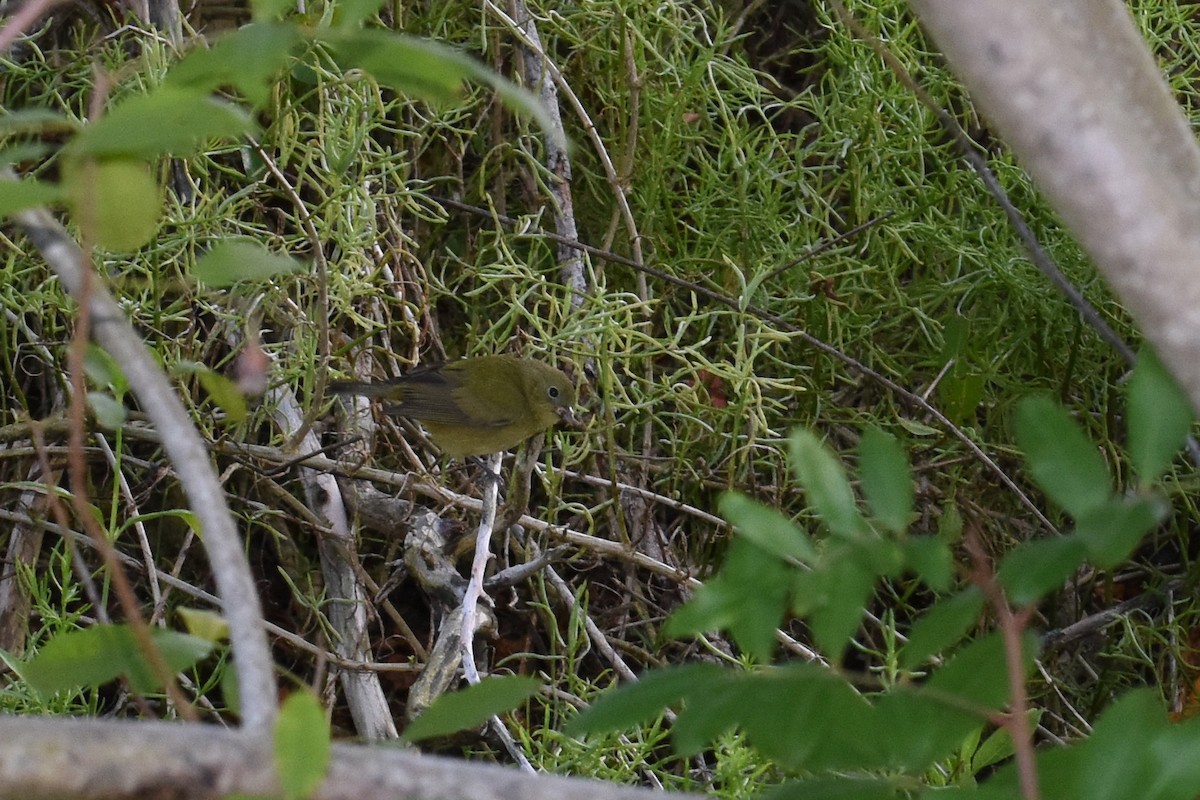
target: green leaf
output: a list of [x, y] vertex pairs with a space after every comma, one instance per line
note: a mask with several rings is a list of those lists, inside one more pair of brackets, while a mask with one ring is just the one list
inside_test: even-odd
[[702, 698], [712, 696], [714, 688], [723, 685], [730, 675], [729, 669], [710, 663], [695, 663], [676, 667], [667, 667], [646, 673], [635, 683], [619, 686], [601, 695], [591, 706], [569, 721], [563, 730], [566, 735], [575, 737], [587, 734], [627, 729], [643, 725], [661, 715], [664, 709], [692, 694]]
[[871, 740], [876, 744], [877, 751], [869, 765], [911, 771], [920, 771], [957, 752], [964, 738], [985, 721], [978, 715], [948, 703], [946, 698], [934, 696], [916, 686], [902, 686], [894, 688], [875, 702], [876, 721]]
[[1147, 742], [1146, 753], [1154, 761], [1153, 779], [1145, 788], [1141, 798], [1178, 798], [1182, 800], [1192, 800], [1196, 795], [1196, 787], [1200, 785], [1200, 761], [1193, 756], [1200, 748], [1200, 718], [1193, 717], [1181, 722], [1172, 722], [1163, 726], [1161, 720], [1155, 720], [1157, 729]]
[[328, 770], [331, 755], [330, 732], [324, 709], [319, 701], [311, 692], [301, 691], [290, 695], [281, 707], [274, 731], [274, 755], [278, 778], [286, 800], [302, 800], [311, 796], [324, 778]]
[[915, 421], [906, 418], [902, 418], [896, 421], [903, 429], [911, 435], [917, 437], [936, 437], [941, 435], [941, 431], [937, 428]]
[[939, 539], [949, 544], [961, 541], [963, 529], [963, 520], [961, 514], [953, 500], [949, 500], [944, 506], [938, 522], [938, 530], [937, 535]]
[[725, 672], [723, 679], [705, 685], [702, 690], [688, 692], [685, 705], [672, 728], [672, 739], [679, 754], [686, 757], [702, 752], [722, 733], [736, 725], [744, 731], [748, 740], [765, 756], [792, 768], [818, 770], [859, 766], [863, 758], [869, 757], [870, 738], [867, 734], [872, 708], [844, 679], [824, 667], [802, 663], [756, 672]]
[[248, 415], [248, 408], [245, 398], [235, 382], [224, 376], [210, 370], [206, 370], [196, 375], [211, 399], [215, 403], [226, 412], [226, 423], [237, 424], [244, 421]]
[[1124, 562], [1137, 547], [1145, 535], [1168, 515], [1170, 507], [1162, 498], [1152, 496], [1139, 498], [1114, 497], [1100, 507], [1082, 517], [1076, 525], [1075, 534], [1085, 546], [1089, 560], [1101, 569], [1110, 569]]
[[71, 148], [77, 154], [101, 157], [150, 157], [168, 153], [178, 156], [189, 156], [212, 139], [235, 139], [253, 133], [256, 127], [252, 119], [235, 105], [212, 97], [205, 90], [165, 85], [150, 93], [129, 98], [95, 122], [87, 125], [72, 143]]
[[114, 395], [123, 396], [128, 392], [128, 382], [118, 363], [106, 350], [94, 343], [88, 343], [84, 361], [84, 371], [89, 380], [98, 388], [111, 390]]
[[306, 268], [302, 263], [288, 256], [275, 254], [252, 240], [242, 239], [221, 242], [213, 246], [209, 252], [197, 260], [192, 272], [197, 281], [211, 287], [227, 287], [241, 280], [264, 280], [279, 275], [302, 271]]
[[295, 0], [251, 0], [250, 4], [253, 18], [256, 22], [280, 19], [296, 8]]
[[354, 28], [362, 25], [378, 12], [383, 0], [337, 0], [337, 7], [335, 11], [333, 23], [335, 27]]
[[983, 399], [986, 386], [986, 377], [980, 373], [954, 368], [938, 385], [938, 400], [944, 414], [955, 424], [971, 424], [975, 418], [976, 410]]
[[[999, 633], [992, 633], [975, 640], [959, 650], [945, 665], [935, 671], [924, 687], [935, 697], [953, 695], [959, 703], [984, 708], [1000, 709], [1009, 702], [1009, 686], [1003, 640]], [[1026, 631], [1023, 640], [1022, 660], [1025, 676], [1032, 669], [1034, 656], [1037, 651], [1038, 639], [1032, 632]]]
[[64, 164], [64, 183], [71, 212], [87, 241], [109, 250], [127, 252], [135, 250], [149, 242], [156, 232], [162, 208], [162, 199], [159, 187], [151, 175], [147, 164], [141, 161], [119, 158], [108, 158], [98, 160], [86, 159], [79, 161], [67, 159]]
[[300, 32], [295, 25], [267, 22], [249, 24], [218, 38], [210, 48], [197, 47], [169, 71], [165, 85], [185, 90], [209, 92], [227, 86], [232, 86], [258, 108], [266, 104], [281, 72], [287, 65], [291, 51], [301, 40]]
[[669, 618], [664, 631], [668, 636], [683, 636], [726, 628], [744, 652], [761, 662], [768, 661], [776, 646], [775, 632], [788, 609], [794, 571], [776, 557], [744, 538], [738, 536], [730, 544], [721, 572], [702, 586], [691, 600]]
[[524, 676], [489, 677], [476, 684], [459, 691], [439, 696], [423, 714], [408, 725], [401, 737], [403, 741], [412, 742], [449, 734], [481, 725], [493, 716], [510, 711], [524, 702], [539, 691], [542, 683], [535, 678]]
[[[1083, 761], [1079, 777], [1079, 796], [1093, 800], [1125, 800], [1129, 798], [1149, 798], [1154, 796], [1145, 791], [1154, 782], [1157, 770], [1154, 758], [1148, 758], [1143, 745], [1154, 741], [1158, 733], [1166, 728], [1167, 715], [1155, 690], [1141, 689], [1127, 693], [1108, 708], [1097, 722], [1083, 749]], [[1197, 788], [1193, 785], [1189, 793], [1178, 797], [1195, 797]]]
[[1072, 575], [1087, 558], [1087, 549], [1082, 540], [1073, 535], [1062, 536], [1026, 542], [1012, 551], [1003, 559], [997, 572], [997, 577], [1012, 603], [1017, 606], [1031, 605], [1060, 588], [1066, 579]]
[[815, 435], [805, 430], [796, 430], [790, 440], [790, 455], [792, 465], [800, 482], [806, 491], [809, 502], [832, 533], [842, 538], [858, 539], [870, 531], [856, 504], [855, 498], [841, 463]]
[[1024, 452], [1033, 478], [1051, 500], [1076, 519], [1103, 504], [1111, 494], [1112, 482], [1104, 461], [1097, 448], [1062, 408], [1047, 397], [1031, 397], [1021, 402], [1017, 410], [1016, 431], [1018, 444]]
[[245, 398], [235, 382], [197, 362], [186, 361], [178, 363], [172, 371], [177, 374], [194, 374], [212, 401], [226, 412], [226, 421], [235, 424], [244, 421], [248, 414], [248, 410]]
[[757, 690], [742, 706], [739, 725], [745, 731], [748, 741], [770, 759], [794, 769], [823, 770], [855, 768], [871, 757], [873, 708], [845, 679], [824, 667], [813, 664], [793, 664], [783, 668], [745, 676], [746, 682]]
[[702, 694], [689, 691], [686, 703], [671, 727], [671, 740], [676, 753], [685, 758], [696, 756], [708, 748], [719, 736], [743, 722], [745, 712], [751, 705], [762, 701], [761, 694], [746, 680], [747, 676], [727, 670], [723, 678], [708, 685], [708, 691]]
[[106, 392], [96, 391], [91, 391], [86, 394], [87, 401], [98, 424], [107, 430], [116, 430], [124, 424], [128, 415], [124, 404]]
[[942, 332], [943, 344], [939, 354], [940, 366], [943, 366], [951, 361], [960, 357], [970, 339], [970, 321], [965, 317], [959, 314], [955, 314], [944, 323]]
[[832, 662], [839, 663], [850, 640], [860, 627], [865, 605], [872, 596], [876, 575], [863, 561], [860, 552], [847, 548], [826, 558], [814, 572], [818, 574], [824, 602], [809, 613], [809, 622], [815, 642]]
[[450, 103], [462, 95], [464, 81], [471, 79], [491, 86], [508, 106], [533, 118], [548, 135], [556, 135], [555, 125], [536, 96], [508, 81], [467, 55], [437, 42], [372, 29], [368, 30], [343, 30], [326, 34], [325, 39], [341, 65], [360, 69], [372, 75], [380, 82], [406, 94], [433, 103]]
[[949, 598], [939, 600], [917, 619], [909, 633], [908, 640], [900, 654], [900, 664], [902, 668], [911, 670], [927, 660], [931, 655], [941, 652], [962, 639], [977, 623], [983, 608], [983, 595], [976, 587], [971, 587]]
[[787, 517], [777, 511], [736, 492], [727, 492], [722, 497], [719, 505], [721, 514], [733, 525], [738, 534], [753, 542], [761, 548], [783, 559], [789, 559], [809, 564], [816, 559], [816, 553], [806, 533]]
[[190, 635], [197, 637], [215, 644], [228, 639], [229, 631], [227, 622], [220, 614], [208, 610], [179, 607], [176, 612]]
[[465, 53], [434, 41], [405, 36], [378, 29], [365, 30], [344, 30], [326, 37], [338, 62], [344, 65], [364, 70], [380, 82], [406, 94], [434, 103], [450, 103], [462, 95], [465, 81], [480, 74], [482, 67]]
[[910, 568], [932, 589], [939, 592], [946, 591], [952, 583], [954, 572], [954, 556], [946, 542], [940, 536], [911, 536], [903, 541], [903, 555], [905, 564]]
[[[977, 773], [1013, 756], [1014, 750], [1011, 734], [1008, 728], [1004, 727], [994, 731], [980, 744], [971, 757], [970, 766], [973, 775]], [[1027, 711], [1026, 716], [1031, 729], [1037, 726], [1041, 718], [1042, 713], [1040, 709], [1032, 708]]]
[[[41, 693], [48, 693], [85, 686], [99, 686], [125, 674], [136, 692], [146, 693], [162, 688], [147, 666], [130, 630], [127, 625], [98, 625], [93, 627], [59, 634], [46, 644], [25, 667], [25, 675], [31, 686]], [[153, 629], [150, 637], [173, 673], [190, 667], [208, 655], [212, 649], [211, 642], [173, 631]]]
[[8, 216], [16, 212], [30, 208], [52, 205], [62, 201], [66, 194], [62, 186], [41, 182], [33, 179], [11, 180], [0, 178], [0, 216]]
[[914, 504], [914, 494], [911, 470], [904, 450], [892, 436], [874, 427], [870, 427], [864, 434], [859, 445], [859, 473], [864, 497], [874, 517], [895, 534], [903, 534], [912, 520]]
[[1162, 476], [1183, 444], [1193, 420], [1193, 413], [1188, 398], [1152, 350], [1145, 348], [1140, 353], [1128, 386], [1128, 454], [1134, 470], [1143, 486]]
[[[922, 686], [898, 686], [879, 699], [875, 708], [878, 720], [873, 739], [879, 751], [874, 756], [879, 765], [916, 771], [928, 768], [932, 764], [960, 751], [964, 740], [988, 720], [990, 710], [1003, 708], [1009, 694], [1003, 643], [999, 634], [990, 634], [963, 647]], [[1032, 666], [1037, 637], [1026, 635], [1023, 657], [1027, 673]]]

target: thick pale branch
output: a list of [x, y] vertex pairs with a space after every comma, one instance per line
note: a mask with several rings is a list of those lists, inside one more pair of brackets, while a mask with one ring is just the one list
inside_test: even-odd
[[1200, 149], [1122, 0], [911, 0], [910, 4], [970, 91], [974, 101], [1025, 167], [1139, 323], [1142, 330], [1200, 410], [1200, 270]]

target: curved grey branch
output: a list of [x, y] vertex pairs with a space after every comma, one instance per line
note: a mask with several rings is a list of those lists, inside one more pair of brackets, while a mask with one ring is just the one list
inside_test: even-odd
[[[205, 446], [183, 406], [142, 340], [100, 280], [93, 280], [88, 299], [94, 338], [113, 356], [158, 432], [163, 446], [174, 467], [203, 532], [203, 538], [229, 628], [245, 727], [260, 732], [271, 729], [276, 713], [276, 688], [260, 603], [240, 539], [221, 488], [212, 469]], [[79, 300], [88, 264], [84, 255], [60, 224], [45, 210], [35, 209], [16, 213], [16, 220], [72, 295]]]

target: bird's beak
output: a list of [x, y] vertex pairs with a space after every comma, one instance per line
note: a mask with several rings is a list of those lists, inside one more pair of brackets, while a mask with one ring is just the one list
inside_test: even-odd
[[556, 410], [556, 412], [565, 425], [572, 428], [583, 428], [583, 422], [575, 413], [573, 409], [569, 407], [564, 407]]

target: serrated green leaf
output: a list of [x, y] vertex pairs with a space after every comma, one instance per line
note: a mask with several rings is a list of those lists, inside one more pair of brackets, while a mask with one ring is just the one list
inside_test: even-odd
[[[951, 695], [966, 706], [999, 709], [1008, 703], [1010, 694], [1003, 640], [999, 633], [991, 633], [971, 642], [956, 652], [948, 662], [933, 673], [924, 688], [936, 695]], [[1025, 675], [1032, 669], [1039, 639], [1032, 632], [1026, 631], [1022, 641], [1023, 648], [1021, 656]]]
[[1018, 407], [1016, 422], [1017, 441], [1025, 454], [1029, 470], [1036, 482], [1051, 500], [1076, 519], [1103, 504], [1112, 493], [1112, 482], [1104, 461], [1098, 450], [1062, 407], [1048, 398], [1040, 396], [1024, 399]]
[[564, 728], [565, 735], [576, 737], [592, 733], [622, 730], [642, 725], [658, 717], [667, 708], [693, 693], [701, 697], [713, 695], [715, 689], [728, 679], [731, 670], [711, 663], [694, 663], [676, 667], [668, 667], [648, 672], [635, 683], [622, 685], [603, 693], [591, 706], [569, 721]]
[[1124, 562], [1137, 547], [1146, 534], [1165, 518], [1169, 511], [1169, 505], [1161, 498], [1152, 496], [1137, 498], [1114, 497], [1103, 505], [1082, 517], [1076, 525], [1075, 534], [1083, 543], [1086, 548], [1088, 560], [1103, 569], [1110, 569]]
[[762, 701], [762, 697], [743, 679], [747, 676], [726, 670], [722, 679], [710, 683], [706, 693], [687, 692], [689, 700], [679, 713], [671, 728], [671, 740], [676, 753], [685, 758], [690, 758], [704, 751], [723, 733], [737, 726], [743, 719], [743, 714], [749, 704]]
[[[109, 682], [122, 674], [126, 675], [135, 691], [145, 693], [161, 688], [146, 664], [127, 625], [98, 625], [93, 627], [59, 634], [46, 644], [25, 667], [25, 674], [29, 683], [39, 692], [48, 693], [85, 686], [97, 686]], [[151, 632], [152, 640], [173, 673], [193, 665], [211, 652], [211, 644], [201, 639], [172, 631], [156, 629]]]
[[869, 529], [859, 510], [842, 464], [814, 434], [805, 430], [796, 430], [790, 438], [790, 455], [792, 467], [805, 490], [808, 501], [834, 535], [849, 539], [857, 539], [866, 534]]
[[963, 740], [985, 720], [963, 708], [948, 704], [947, 698], [934, 696], [918, 687], [896, 687], [875, 702], [876, 721], [872, 739], [876, 744], [877, 750], [871, 763], [876, 766], [918, 772], [957, 752]]
[[274, 732], [274, 753], [277, 775], [286, 800], [302, 800], [312, 795], [327, 773], [331, 756], [330, 732], [324, 709], [316, 697], [308, 691], [300, 691], [289, 696], [280, 709]]
[[328, 34], [326, 39], [331, 46], [337, 61], [345, 66], [361, 69], [375, 77], [378, 81], [404, 93], [434, 103], [448, 103], [462, 96], [465, 81], [478, 75], [481, 67], [465, 53], [434, 41], [405, 36], [382, 30], [346, 30]]
[[[1097, 800], [1122, 800], [1154, 797], [1145, 790], [1155, 782], [1156, 764], [1141, 748], [1130, 743], [1143, 744], [1154, 740], [1167, 726], [1167, 716], [1159, 697], [1154, 690], [1142, 689], [1129, 692], [1120, 698], [1101, 715], [1083, 748], [1083, 768], [1079, 777], [1079, 796]], [[1197, 787], [1193, 786], [1189, 792], [1178, 797], [1194, 797]]]
[[1193, 413], [1187, 396], [1151, 349], [1146, 348], [1140, 353], [1128, 385], [1128, 452], [1134, 471], [1143, 485], [1149, 484], [1162, 476], [1183, 444], [1193, 421]]
[[911, 536], [902, 543], [905, 563], [932, 589], [939, 592], [945, 591], [950, 587], [954, 573], [954, 557], [947, 543], [940, 536]]
[[903, 669], [914, 669], [933, 655], [960, 641], [978, 621], [983, 608], [983, 595], [976, 587], [971, 587], [949, 598], [939, 600], [917, 619], [900, 654], [900, 664]]
[[[758, 672], [725, 672], [722, 678], [688, 693], [685, 705], [672, 728], [672, 739], [679, 754], [688, 757], [704, 750], [725, 731], [735, 726], [742, 729], [751, 743], [766, 756], [789, 767], [817, 770], [856, 767], [868, 756], [871, 706], [841, 677], [823, 667], [811, 664], [792, 664], [785, 667]], [[820, 724], [820, 720], [837, 720], [835, 725]]]
[[790, 768], [816, 771], [855, 768], [872, 755], [873, 710], [869, 703], [842, 677], [821, 666], [810, 664], [792, 664], [780, 669], [746, 675], [744, 681], [756, 691], [746, 696], [741, 708], [739, 724], [752, 744], [768, 758]]
[[892, 436], [874, 427], [870, 427], [864, 434], [859, 444], [859, 472], [864, 497], [874, 517], [894, 534], [903, 534], [912, 520], [914, 505], [914, 494], [911, 470], [904, 450]]
[[66, 193], [61, 186], [26, 178], [19, 181], [0, 179], [0, 216], [8, 216], [16, 212], [31, 208], [55, 204], [65, 199]]
[[1024, 543], [1008, 554], [1002, 561], [997, 573], [997, 578], [1005, 590], [1010, 601], [1017, 606], [1029, 605], [1037, 602], [1050, 593], [1059, 589], [1067, 578], [1072, 575], [1087, 558], [1087, 548], [1079, 538], [1073, 535], [1068, 535]]
[[198, 259], [192, 271], [193, 276], [201, 283], [216, 288], [229, 286], [241, 280], [265, 280], [279, 275], [302, 271], [305, 267], [302, 263], [288, 256], [273, 253], [261, 245], [250, 240], [231, 240], [215, 244], [207, 254]]
[[702, 586], [691, 600], [670, 617], [665, 626], [665, 633], [670, 636], [683, 636], [721, 629], [727, 630], [744, 652], [761, 662], [768, 661], [776, 646], [775, 632], [788, 609], [794, 571], [776, 557], [744, 538], [738, 536], [730, 544], [721, 572]]
[[432, 103], [449, 103], [462, 96], [464, 81], [473, 80], [491, 86], [507, 106], [532, 117], [548, 136], [556, 135], [556, 127], [541, 103], [533, 94], [505, 79], [466, 54], [437, 42], [380, 30], [342, 30], [322, 34], [341, 65], [360, 69], [372, 75], [380, 82], [404, 93]]
[[722, 496], [719, 506], [721, 514], [733, 525], [738, 534], [753, 542], [763, 549], [781, 558], [809, 563], [816, 559], [816, 553], [806, 533], [790, 519], [777, 511], [736, 492], [728, 492]]
[[171, 154], [182, 157], [190, 155], [205, 143], [215, 139], [234, 139], [254, 133], [256, 127], [251, 117], [235, 105], [210, 96], [208, 92], [191, 88], [164, 85], [149, 94], [132, 97], [118, 105], [97, 121], [86, 126], [70, 145], [75, 154], [101, 157], [148, 157]]
[[431, 706], [405, 729], [401, 737], [403, 741], [412, 742], [452, 733], [481, 725], [493, 716], [511, 711], [539, 691], [542, 683], [535, 678], [524, 676], [490, 677], [459, 691], [443, 695], [435, 700]]
[[259, 22], [244, 26], [217, 39], [211, 48], [196, 48], [170, 69], [165, 85], [193, 91], [212, 91], [225, 86], [232, 86], [257, 107], [261, 107], [270, 99], [271, 89], [276, 84], [278, 76], [287, 65], [292, 50], [301, 40], [300, 32], [295, 25], [267, 22]]
[[809, 611], [809, 624], [815, 641], [823, 653], [834, 663], [839, 663], [850, 640], [860, 627], [864, 609], [873, 592], [876, 575], [864, 561], [860, 552], [846, 548], [823, 559], [814, 572], [819, 578], [824, 602]]

